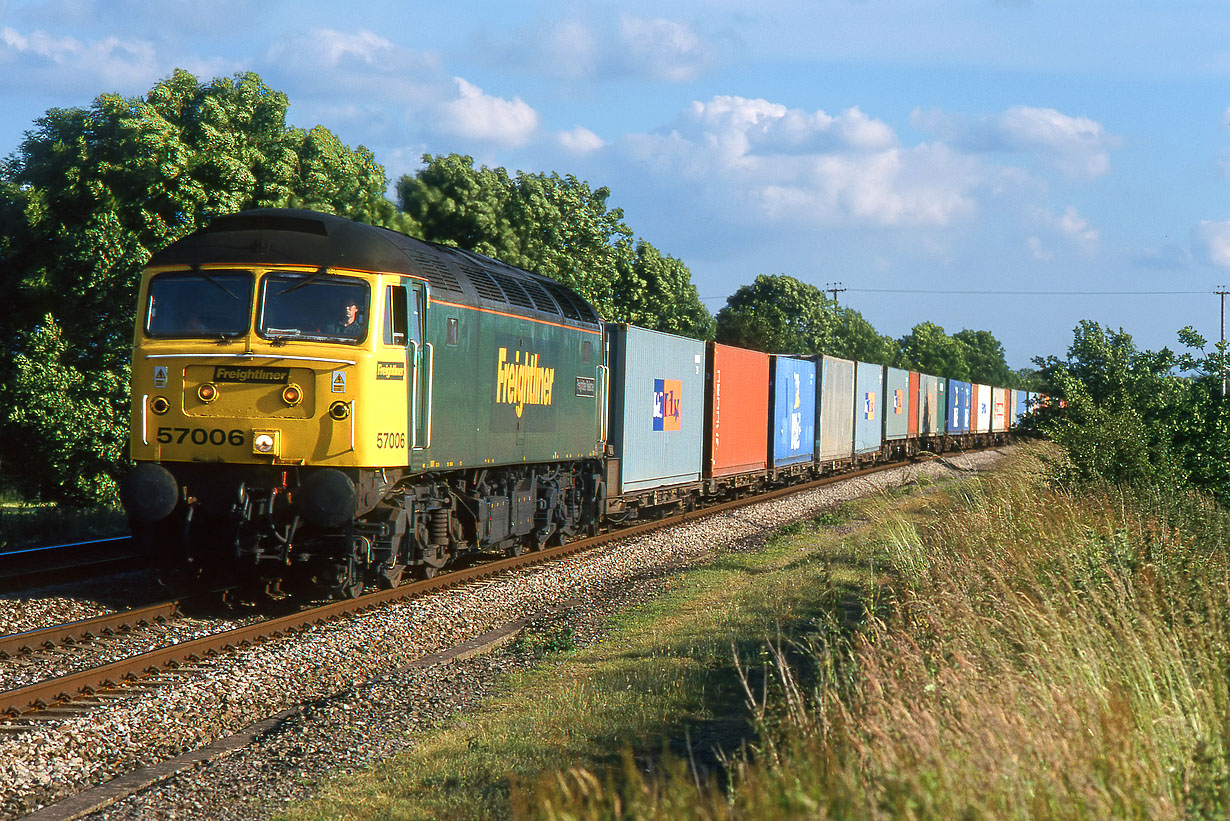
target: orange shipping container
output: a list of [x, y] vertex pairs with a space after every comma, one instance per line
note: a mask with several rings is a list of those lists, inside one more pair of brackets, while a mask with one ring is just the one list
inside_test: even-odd
[[770, 361], [769, 354], [708, 342], [706, 362], [706, 395], [704, 475], [709, 478], [766, 469], [768, 454], [769, 409], [769, 373]]

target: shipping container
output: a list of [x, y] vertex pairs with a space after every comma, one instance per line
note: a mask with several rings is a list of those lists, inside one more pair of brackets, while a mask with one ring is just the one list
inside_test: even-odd
[[971, 384], [960, 380], [947, 379], [948, 397], [947, 432], [950, 436], [969, 433], [971, 421], [970, 408]]
[[924, 437], [942, 434], [944, 430], [943, 420], [945, 416], [945, 408], [942, 401], [942, 387], [945, 381], [941, 378], [925, 374], [919, 374], [919, 390], [918, 397], [920, 422], [919, 427], [919, 434]]
[[976, 383], [972, 386], [971, 395], [971, 431], [977, 433], [985, 433], [990, 432], [992, 409], [992, 391], [989, 385]]
[[882, 424], [880, 417], [883, 412], [883, 365], [857, 361], [855, 371], [854, 447], [856, 454], [876, 452], [881, 449], [883, 437]]
[[1010, 411], [1010, 392], [1007, 388], [992, 387], [991, 428], [993, 432], [1003, 432], [1007, 430]]
[[1023, 400], [1019, 409], [1020, 419], [1032, 412], [1037, 405], [1037, 392], [1025, 391], [1023, 394]]
[[707, 478], [764, 470], [767, 466], [769, 427], [769, 354], [715, 343], [708, 343], [706, 362], [706, 396], [704, 474]]
[[938, 400], [934, 403], [937, 410], [936, 430], [934, 434], [941, 435], [946, 431], [948, 407], [946, 390], [948, 379], [940, 377], [935, 377], [936, 396]]
[[907, 436], [912, 439], [919, 437], [919, 418], [920, 404], [919, 400], [920, 382], [920, 376], [918, 372], [910, 371], [908, 378], [907, 406], [908, 410], [907, 427]]
[[815, 438], [816, 382], [816, 366], [814, 360], [773, 354], [771, 358], [770, 375], [772, 382], [771, 396], [773, 401], [772, 414], [774, 429], [772, 456], [774, 466], [779, 467], [813, 461]]
[[610, 425], [608, 444], [618, 462], [616, 471], [607, 471], [613, 477], [618, 472], [618, 482], [607, 489], [612, 495], [699, 480], [702, 465], [705, 405], [704, 386], [705, 342], [622, 324], [607, 324], [606, 328], [610, 374]]
[[910, 435], [910, 424], [909, 399], [910, 393], [911, 373], [905, 370], [886, 366], [884, 376], [886, 405], [883, 420], [883, 439], [889, 441], [905, 439]]
[[817, 450], [819, 461], [824, 462], [851, 458], [853, 445], [855, 362], [826, 355], [821, 360], [820, 398], [819, 403], [821, 410], [817, 427]]

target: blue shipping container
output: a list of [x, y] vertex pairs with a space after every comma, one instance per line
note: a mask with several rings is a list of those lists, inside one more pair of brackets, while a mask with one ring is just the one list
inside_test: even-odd
[[962, 434], [970, 432], [970, 383], [952, 379], [948, 379], [948, 401], [947, 430], [948, 434]]
[[610, 494], [631, 492], [657, 486], [666, 486], [699, 480], [702, 463], [705, 405], [704, 382], [705, 344], [700, 341], [621, 324], [606, 326], [610, 375], [610, 428], [608, 441], [620, 463], [620, 487], [607, 489]]
[[770, 372], [772, 386], [772, 416], [774, 427], [772, 446], [772, 460], [775, 467], [812, 461], [815, 437], [816, 401], [816, 365], [814, 361], [779, 355], [773, 355]]
[[881, 418], [883, 411], [883, 366], [873, 363], [857, 362], [855, 370], [854, 449], [856, 453], [867, 453], [881, 450], [883, 428]]

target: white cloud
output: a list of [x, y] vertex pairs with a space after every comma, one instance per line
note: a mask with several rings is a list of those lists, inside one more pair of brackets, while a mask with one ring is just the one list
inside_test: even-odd
[[941, 111], [916, 109], [912, 115], [912, 121], [917, 127], [934, 132], [941, 138], [964, 150], [976, 152], [1005, 152], [1030, 154], [1055, 167], [1070, 177], [1089, 179], [1104, 175], [1110, 170], [1110, 151], [1119, 145], [1119, 139], [1107, 133], [1102, 124], [1089, 118], [1070, 116], [1052, 108], [1015, 106], [997, 115], [975, 120], [947, 114]]
[[265, 53], [266, 67], [261, 72], [273, 85], [288, 92], [292, 101], [327, 100], [331, 106], [340, 98], [370, 110], [387, 109], [389, 102], [422, 106], [447, 98], [453, 92], [450, 78], [442, 72], [440, 56], [432, 50], [417, 50], [398, 45], [369, 30], [346, 32], [323, 27], [289, 35], [273, 43]]
[[[1096, 256], [1100, 246], [1100, 231], [1089, 223], [1087, 219], [1080, 214], [1074, 206], [1068, 206], [1062, 214], [1057, 215], [1042, 207], [1032, 208], [1032, 219], [1036, 227], [1042, 228], [1052, 242], [1057, 242], [1071, 248], [1084, 257]], [[1026, 239], [1026, 244], [1034, 258], [1044, 261], [1050, 261], [1056, 258], [1056, 252], [1042, 237], [1035, 235]]]
[[637, 163], [649, 166], [656, 174], [715, 190], [708, 199], [742, 210], [754, 205], [764, 219], [809, 224], [862, 224], [879, 226], [946, 225], [976, 210], [972, 190], [983, 183], [985, 175], [978, 162], [936, 143], [903, 148], [890, 126], [853, 108], [834, 116], [821, 111], [808, 112], [761, 100], [722, 95], [707, 102], [693, 102], [668, 132], [630, 137], [621, 145]]
[[111, 88], [131, 89], [136, 84], [151, 83], [160, 72], [153, 43], [138, 39], [125, 40], [112, 36], [85, 42], [70, 36], [55, 36], [42, 30], [24, 33], [7, 26], [0, 33], [0, 64], [5, 66], [6, 80], [31, 87], [61, 90], [66, 87], [91, 89], [94, 93]]
[[573, 154], [588, 154], [605, 147], [605, 142], [598, 135], [586, 128], [579, 126], [569, 131], [559, 132], [556, 137], [561, 147]]
[[527, 144], [538, 128], [539, 119], [536, 111], [519, 97], [510, 100], [485, 94], [480, 88], [462, 78], [454, 78], [458, 91], [458, 96], [440, 106], [438, 124], [444, 132], [465, 138], [473, 139], [510, 147], [518, 147]]
[[1201, 261], [1219, 268], [1230, 268], [1230, 220], [1224, 221], [1216, 221], [1202, 220], [1193, 230], [1192, 244], [1195, 255]]
[[1031, 236], [1026, 239], [1026, 244], [1032, 256], [1039, 261], [1048, 262], [1052, 261], [1055, 256], [1053, 252], [1045, 247], [1041, 239], [1036, 236]]
[[476, 48], [514, 71], [530, 70], [570, 81], [641, 79], [670, 83], [693, 81], [716, 62], [716, 51], [701, 34], [687, 24], [664, 18], [647, 18], [628, 15], [600, 17], [594, 19], [570, 19], [543, 21], [517, 29], [507, 34], [486, 34], [479, 38]]
[[315, 29], [280, 41], [268, 48], [267, 59], [273, 63], [292, 64], [296, 66], [335, 69], [345, 61], [369, 66], [386, 63], [395, 50], [393, 43], [381, 36], [366, 30], [355, 33], [348, 33], [330, 29]]
[[670, 82], [683, 82], [695, 79], [710, 63], [709, 51], [701, 37], [686, 25], [662, 18], [648, 19], [626, 16], [620, 20], [617, 56], [621, 56], [620, 62], [629, 70]]

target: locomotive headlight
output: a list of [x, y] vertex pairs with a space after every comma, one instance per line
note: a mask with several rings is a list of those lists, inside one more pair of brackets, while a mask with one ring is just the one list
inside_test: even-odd
[[167, 413], [170, 408], [170, 403], [165, 397], [157, 396], [152, 399], [150, 403], [150, 409], [156, 414], [161, 415]]
[[280, 448], [280, 431], [272, 430], [253, 430], [252, 449], [254, 454], [265, 456], [278, 456]]
[[348, 403], [340, 401], [336, 401], [329, 407], [329, 415], [335, 420], [340, 421], [349, 417], [350, 413], [350, 407]]
[[208, 403], [214, 401], [218, 396], [218, 389], [214, 384], [207, 382], [199, 385], [197, 392], [198, 398], [202, 401]]
[[282, 392], [282, 397], [285, 403], [289, 406], [294, 406], [300, 403], [302, 399], [302, 390], [298, 385], [293, 383], [286, 386]]

